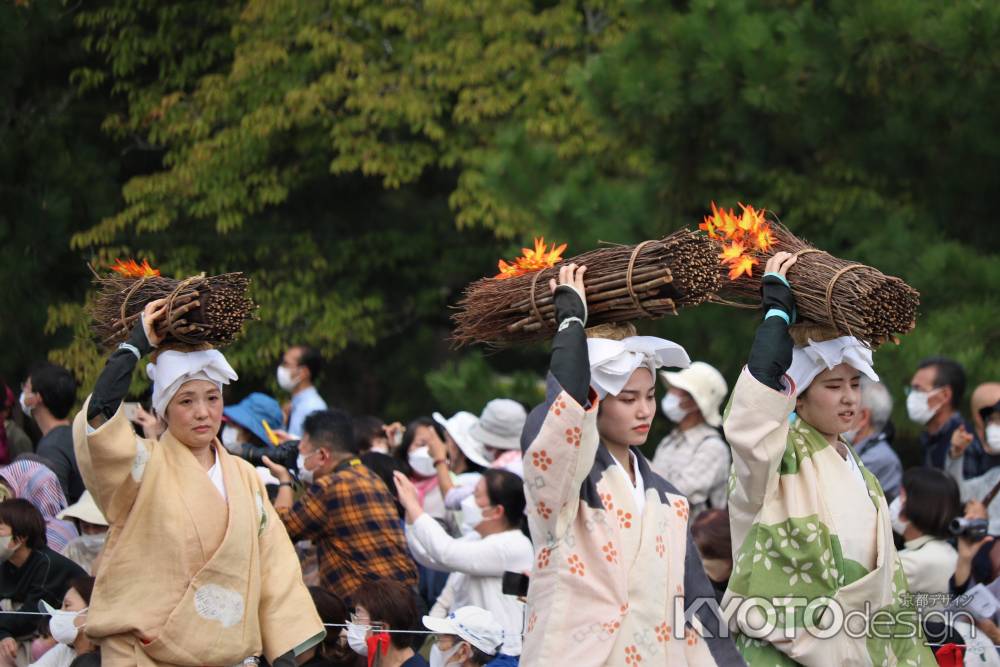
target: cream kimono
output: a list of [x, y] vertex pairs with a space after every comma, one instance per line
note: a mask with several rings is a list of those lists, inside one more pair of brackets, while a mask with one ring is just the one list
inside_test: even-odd
[[187, 447], [178, 442], [168, 431], [157, 442], [137, 437], [121, 410], [88, 436], [87, 429], [88, 400], [74, 421], [75, 449], [84, 481], [111, 525], [88, 615], [87, 635], [101, 642], [103, 665], [233, 665], [262, 652], [270, 661], [291, 650], [299, 653], [321, 641], [325, 633], [302, 577], [296, 553], [253, 468], [214, 443], [229, 502], [223, 497]]
[[[732, 615], [741, 633], [736, 642], [750, 665], [918, 665], [937, 665], [931, 650], [926, 647], [915, 610], [906, 608], [902, 601], [907, 591], [906, 580], [894, 545], [888, 507], [879, 484], [852, 451], [846, 462], [821, 434], [800, 419], [790, 426], [789, 417], [795, 405], [794, 391], [784, 394], [767, 387], [744, 370], [735, 388], [723, 428], [733, 450], [734, 465], [729, 502], [735, 565], [722, 606], [729, 612], [744, 604], [748, 613]], [[826, 606], [838, 606], [844, 617], [856, 612], [847, 632], [842, 627], [826, 639], [823, 629], [840, 623]], [[812, 620], [813, 633], [806, 629], [806, 620]], [[767, 601], [758, 606], [749, 604], [752, 600]]]
[[696, 597], [714, 601], [713, 592], [687, 530], [689, 502], [654, 472], [638, 451], [635, 460], [644, 485], [644, 507], [640, 512], [631, 481], [599, 441], [596, 424], [597, 398], [592, 391], [589, 408], [580, 405], [549, 375], [547, 402], [533, 410], [521, 441], [528, 445], [523, 459], [530, 526], [537, 553], [529, 589], [527, 629], [520, 663], [526, 667], [565, 665], [575, 667], [623, 666], [744, 665], [731, 639], [717, 637], [718, 619], [703, 606], [685, 623], [685, 611]]

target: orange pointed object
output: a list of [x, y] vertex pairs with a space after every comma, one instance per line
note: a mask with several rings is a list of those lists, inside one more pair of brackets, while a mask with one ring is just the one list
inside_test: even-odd
[[534, 248], [522, 248], [522, 256], [509, 263], [501, 258], [498, 263], [499, 273], [493, 277], [498, 280], [511, 278], [552, 267], [562, 260], [562, 254], [568, 246], [564, 243], [558, 246], [553, 243], [551, 249], [545, 244], [544, 237], [534, 238]]
[[109, 267], [111, 270], [125, 277], [138, 278], [156, 277], [161, 275], [159, 270], [152, 267], [147, 260], [143, 260], [141, 265], [133, 259], [126, 261], [117, 258], [115, 264]]
[[755, 257], [744, 255], [738, 258], [733, 262], [729, 264], [730, 268], [729, 275], [729, 280], [736, 280], [745, 273], [748, 276], [752, 276], [752, 267], [759, 264], [759, 260]]
[[721, 247], [720, 262], [729, 269], [729, 280], [735, 280], [744, 275], [752, 276], [753, 267], [758, 265], [761, 253], [768, 253], [774, 248], [775, 240], [769, 224], [766, 219], [766, 210], [740, 203], [741, 214], [737, 215], [732, 209], [727, 210], [719, 207], [712, 201], [710, 215], [706, 215], [699, 228], [707, 233], [710, 238], [718, 242]]

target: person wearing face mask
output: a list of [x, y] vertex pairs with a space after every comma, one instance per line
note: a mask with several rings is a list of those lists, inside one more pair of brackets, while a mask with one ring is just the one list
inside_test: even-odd
[[864, 465], [879, 481], [890, 504], [898, 495], [902, 476], [902, 466], [898, 456], [890, 444], [887, 433], [892, 410], [892, 398], [884, 384], [861, 377], [861, 404], [857, 422], [853, 428], [842, 435], [851, 444]]
[[[42, 515], [29, 501], [17, 498], [0, 502], [0, 599], [9, 602], [7, 609], [37, 612], [41, 601], [56, 605], [61, 604], [71, 581], [87, 575], [78, 565], [46, 547], [45, 525]], [[19, 654], [18, 640], [31, 634], [37, 626], [37, 620], [31, 615], [0, 614], [0, 664], [13, 665]]]
[[[295, 665], [295, 657], [322, 641], [326, 634], [302, 579], [301, 568], [293, 546], [257, 472], [246, 462], [227, 453], [218, 439], [224, 408], [222, 387], [238, 378], [220, 351], [167, 345], [158, 331], [169, 307], [165, 299], [148, 303], [128, 340], [112, 353], [74, 424], [74, 442], [85, 484], [111, 526], [87, 620], [87, 635], [101, 644], [102, 662], [111, 665], [232, 665], [262, 653], [274, 667]], [[136, 363], [149, 352], [153, 360], [145, 369], [153, 384], [151, 404], [168, 429], [155, 441], [137, 436], [122, 407]]]
[[323, 358], [319, 351], [309, 345], [298, 345], [289, 348], [284, 354], [276, 373], [279, 387], [290, 394], [292, 398], [286, 426], [286, 430], [296, 438], [302, 434], [304, 419], [313, 412], [327, 409], [327, 404], [314, 385], [317, 380], [323, 365]]
[[725, 508], [731, 454], [728, 446], [718, 430], [722, 422], [720, 408], [728, 390], [725, 379], [715, 368], [704, 362], [693, 362], [691, 366], [678, 372], [661, 372], [660, 376], [668, 390], [661, 402], [662, 413], [676, 426], [658, 445], [651, 463], [652, 469], [684, 493], [691, 505], [691, 519], [696, 518], [705, 508]]
[[297, 501], [292, 491], [292, 477], [288, 470], [265, 457], [264, 462], [282, 485], [273, 504], [293, 541], [310, 540], [316, 545], [321, 585], [350, 604], [354, 592], [369, 582], [390, 578], [415, 587], [417, 582], [416, 569], [408, 554], [394, 499], [383, 481], [358, 459], [351, 418], [347, 413], [337, 410], [323, 410], [310, 414], [304, 422], [297, 466], [300, 478], [307, 486]]
[[62, 554], [77, 563], [89, 574], [95, 574], [97, 564], [104, 547], [108, 530], [108, 522], [97, 506], [89, 491], [85, 491], [78, 501], [57, 515], [59, 519], [75, 521], [81, 536], [72, 541], [63, 549]]
[[[905, 618], [907, 586], [893, 542], [889, 508], [877, 479], [863, 465], [840, 434], [854, 426], [860, 406], [860, 375], [879, 380], [872, 366], [872, 350], [856, 339], [813, 325], [790, 326], [796, 310], [788, 273], [798, 257], [782, 251], [769, 258], [761, 284], [765, 318], [758, 327], [747, 364], [734, 389], [724, 429], [733, 450], [735, 474], [728, 501], [735, 559], [723, 606], [754, 596], [770, 600], [830, 598], [846, 615], [854, 613], [879, 614], [880, 628], [838, 633], [820, 640], [806, 625], [802, 613], [783, 615], [770, 632], [763, 633], [750, 615], [736, 618], [737, 644], [749, 665], [799, 664], [813, 666], [882, 664], [884, 658], [900, 664], [937, 665], [922, 635], [915, 637]], [[812, 625], [829, 626], [813, 615]], [[793, 409], [799, 417], [791, 423]]]
[[34, 367], [22, 386], [20, 405], [25, 414], [34, 420], [43, 434], [36, 447], [36, 453], [47, 461], [47, 465], [56, 473], [68, 502], [75, 502], [83, 492], [84, 486], [74, 450], [72, 433], [68, 416], [75, 402], [77, 385], [71, 373], [63, 367], [48, 362]]
[[971, 436], [964, 449], [963, 466], [963, 475], [966, 479], [980, 476], [1000, 463], [1000, 449], [997, 455], [986, 451], [975, 434], [973, 426], [958, 412], [965, 392], [966, 378], [964, 369], [957, 361], [944, 357], [929, 357], [920, 362], [907, 390], [906, 409], [910, 420], [923, 427], [919, 438], [924, 455], [925, 465], [944, 470], [954, 434]]
[[394, 580], [380, 580], [366, 583], [353, 593], [354, 611], [347, 624], [347, 643], [356, 654], [368, 657], [368, 665], [376, 664], [380, 667], [428, 667], [428, 663], [413, 647], [414, 641], [412, 632], [419, 630], [418, 599], [412, 588]]
[[656, 411], [656, 371], [663, 367], [685, 368], [691, 362], [682, 347], [664, 339], [636, 335], [633, 326], [623, 323], [585, 329], [587, 314], [584, 267], [569, 263], [558, 268], [558, 280], [550, 281], [557, 326], [554, 334], [545, 401], [530, 412], [522, 436], [528, 523], [537, 549], [527, 597], [528, 610], [521, 661], [526, 665], [680, 666], [745, 664], [717, 615], [695, 601], [712, 599], [714, 592], [687, 528], [690, 506], [684, 495], [652, 470], [639, 449], [645, 442]]
[[255, 467], [263, 482], [267, 485], [272, 498], [277, 482], [263, 463], [265, 456], [285, 467], [294, 469], [298, 456], [298, 440], [292, 440], [276, 443], [270, 437], [282, 422], [281, 408], [276, 399], [260, 392], [254, 392], [235, 405], [225, 407], [223, 411], [223, 425], [219, 441], [232, 454], [245, 460]]
[[[973, 440], [970, 433], [954, 436], [947, 460], [946, 471], [958, 483], [962, 501], [983, 501], [992, 490], [1000, 481], [1000, 467], [992, 468], [982, 475], [974, 478], [965, 478], [964, 459]], [[1000, 452], [1000, 400], [996, 404], [983, 407], [978, 411], [984, 425], [985, 449]], [[990, 522], [989, 532], [993, 535], [1000, 535], [1000, 494], [997, 494], [986, 508]]]
[[[959, 553], [947, 540], [951, 537], [948, 528], [951, 521], [962, 514], [958, 487], [955, 481], [941, 471], [925, 468], [911, 468], [904, 473], [900, 494], [889, 507], [894, 531], [904, 538], [904, 547], [898, 553], [911, 593], [949, 594], [949, 581], [956, 568]], [[944, 605], [933, 604], [926, 609], [940, 608]]]
[[49, 631], [56, 644], [37, 660], [31, 663], [30, 667], [69, 667], [78, 656], [98, 652], [99, 648], [86, 636], [85, 631], [88, 607], [90, 603], [95, 581], [93, 577], [85, 576], [73, 580], [63, 599], [61, 608], [56, 609], [43, 600], [40, 604], [40, 611], [49, 614]]
[[23, 498], [29, 501], [41, 512], [46, 524], [46, 538], [48, 546], [59, 553], [73, 540], [79, 536], [77, 529], [71, 522], [59, 519], [57, 515], [68, 506], [57, 477], [53, 471], [33, 454], [26, 454], [10, 465], [0, 467], [0, 498], [11, 497]]
[[506, 636], [504, 628], [488, 610], [472, 606], [467, 606], [458, 609], [444, 617], [424, 616], [423, 621], [424, 627], [436, 633], [431, 651], [430, 667], [481, 667], [495, 663], [499, 648]]
[[514, 659], [521, 654], [521, 637], [525, 605], [515, 597], [503, 594], [502, 580], [505, 572], [525, 572], [531, 569], [534, 558], [533, 546], [521, 529], [526, 501], [522, 479], [506, 470], [492, 469], [484, 472], [473, 493], [462, 502], [462, 515], [467, 534], [461, 538], [453, 538], [435, 521], [422, 510], [416, 488], [403, 474], [396, 474], [396, 483], [401, 503], [406, 511], [406, 536], [411, 552], [419, 563], [435, 569], [451, 572], [444, 590], [431, 611], [430, 616], [442, 617], [459, 607], [472, 605], [486, 609], [496, 617], [506, 633], [501, 653]]
[[446, 509], [459, 512], [463, 500], [471, 494], [481, 477], [482, 471], [490, 466], [485, 444], [472, 434], [478, 422], [477, 417], [470, 412], [461, 411], [447, 419], [436, 411], [432, 416], [443, 429], [445, 434], [444, 440], [430, 435], [428, 444], [430, 456], [434, 459], [439, 488], [444, 495]]

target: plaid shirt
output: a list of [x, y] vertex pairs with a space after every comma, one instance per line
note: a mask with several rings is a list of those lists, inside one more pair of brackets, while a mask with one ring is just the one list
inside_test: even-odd
[[312, 540], [317, 548], [320, 578], [324, 588], [340, 597], [349, 605], [355, 591], [365, 582], [389, 578], [415, 586], [417, 582], [416, 568], [409, 554], [395, 503], [384, 482], [358, 459], [350, 459], [337, 466], [331, 474], [319, 478], [291, 508], [280, 508], [278, 512], [293, 541]]

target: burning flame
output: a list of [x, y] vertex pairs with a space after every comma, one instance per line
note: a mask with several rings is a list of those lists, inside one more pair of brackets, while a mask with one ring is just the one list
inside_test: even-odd
[[727, 211], [718, 207], [712, 201], [711, 206], [712, 214], [706, 216], [699, 228], [708, 233], [709, 238], [720, 242], [722, 249], [720, 256], [723, 264], [729, 268], [729, 280], [735, 280], [743, 275], [752, 276], [753, 267], [759, 265], [758, 254], [770, 251], [774, 245], [774, 239], [770, 226], [765, 219], [765, 209], [756, 210], [751, 206], [740, 203], [742, 212], [739, 216], [731, 209]]
[[161, 275], [159, 270], [152, 267], [147, 260], [143, 260], [141, 266], [133, 259], [126, 261], [116, 258], [116, 263], [110, 267], [111, 270], [123, 276], [133, 278], [137, 278], [156, 277]]
[[498, 263], [499, 273], [493, 278], [497, 280], [507, 279], [552, 267], [562, 260], [562, 253], [567, 249], [567, 244], [563, 243], [557, 247], [554, 242], [549, 249], [543, 238], [534, 238], [534, 248], [522, 248], [523, 255], [510, 263], [502, 259]]

